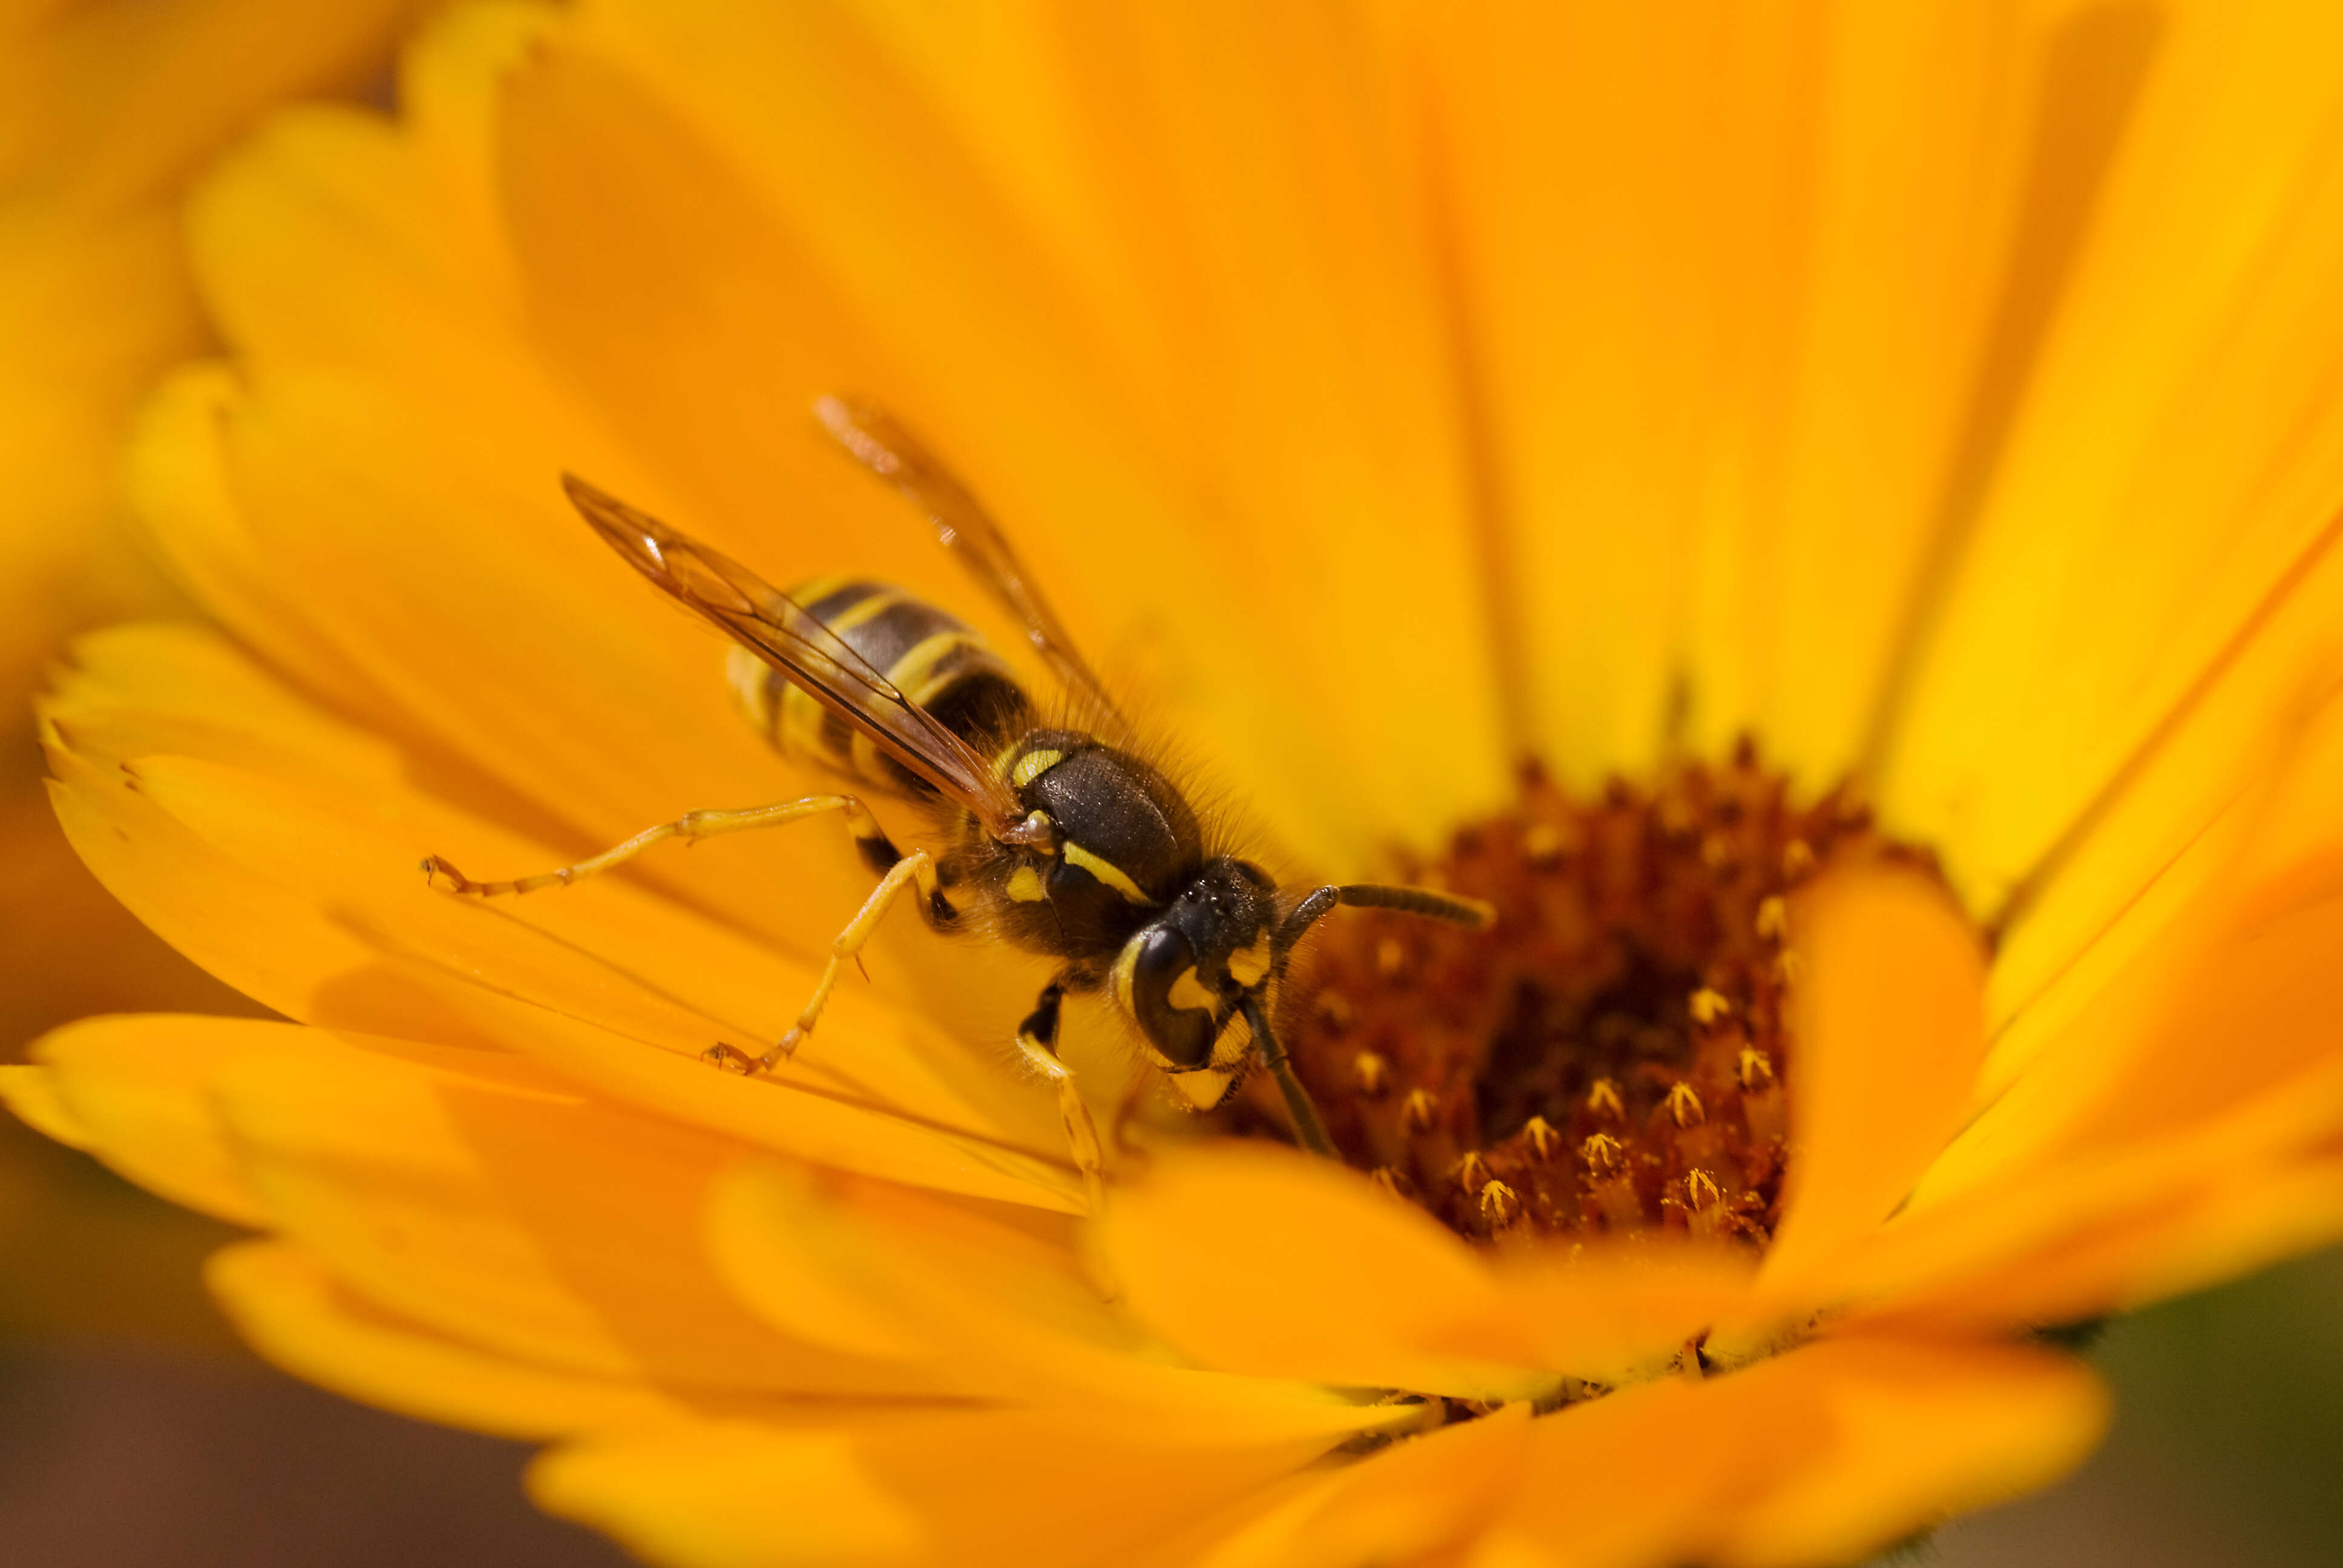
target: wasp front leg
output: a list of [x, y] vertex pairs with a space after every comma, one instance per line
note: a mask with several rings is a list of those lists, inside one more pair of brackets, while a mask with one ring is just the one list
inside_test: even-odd
[[1034, 1070], [1055, 1086], [1073, 1161], [1081, 1174], [1092, 1213], [1101, 1211], [1103, 1205], [1102, 1145], [1091, 1113], [1081, 1094], [1072, 1070], [1056, 1051], [1062, 1004], [1068, 987], [1063, 975], [1042, 989], [1035, 1008], [1020, 1027], [1016, 1040], [1018, 1050]]
[[792, 1055], [815, 1026], [833, 990], [843, 962], [860, 954], [897, 898], [908, 888], [916, 888], [922, 900], [923, 911], [931, 924], [949, 925], [959, 913], [942, 893], [933, 858], [921, 849], [896, 858], [849, 925], [835, 939], [817, 986], [796, 1021], [766, 1054], [753, 1059], [733, 1046], [719, 1044], [703, 1054], [714, 1065], [746, 1075], [767, 1070]]

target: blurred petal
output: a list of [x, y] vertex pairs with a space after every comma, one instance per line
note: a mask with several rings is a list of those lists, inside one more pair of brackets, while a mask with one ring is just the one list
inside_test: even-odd
[[530, 1490], [541, 1507], [608, 1531], [636, 1553], [679, 1568], [915, 1564], [1048, 1568], [1108, 1563], [1147, 1568], [1189, 1561], [1201, 1544], [1258, 1509], [1262, 1490], [1316, 1456], [1319, 1442], [1191, 1444], [1156, 1441], [1142, 1427], [1093, 1412], [973, 1411], [905, 1414], [840, 1412], [793, 1423], [704, 1423], [579, 1444], [544, 1456], [530, 1470]]
[[[266, 1223], [267, 1207], [254, 1193], [207, 1101], [210, 1083], [224, 1065], [253, 1051], [321, 1049], [315, 1036], [291, 1026], [236, 1020], [143, 1015], [86, 1020], [51, 1033], [32, 1048], [39, 1068], [8, 1070], [20, 1081], [37, 1078], [33, 1104], [47, 1103], [68, 1119], [79, 1146], [89, 1150], [121, 1174], [176, 1202], [247, 1227]], [[12, 1109], [25, 1102], [12, 1093]]]
[[1745, 1568], [1856, 1561], [1946, 1510], [1983, 1505], [2046, 1483], [2087, 1453], [2106, 1423], [2106, 1396], [2078, 1363], [2039, 1352], [1970, 1345], [1836, 1341], [1810, 1345], [1728, 1376], [1655, 1382], [1529, 1420], [1517, 1408], [1393, 1445], [1353, 1465], [1276, 1510], [1209, 1560], [1212, 1568], [1342, 1568], [1390, 1552], [1390, 1560], [1603, 1568], [1692, 1561]]
[[1416, 1425], [1422, 1407], [1363, 1403], [1307, 1384], [1193, 1370], [1171, 1362], [1121, 1310], [1110, 1282], [1094, 1277], [1066, 1223], [869, 1181], [814, 1183], [784, 1167], [764, 1166], [739, 1170], [719, 1188], [710, 1217], [710, 1245], [728, 1281], [763, 1314], [791, 1333], [864, 1353], [983, 1371], [1005, 1399], [1082, 1408], [1113, 1403], [1161, 1440], [1266, 1442], [1315, 1432], [1331, 1444], [1364, 1431]]
[[1160, 1154], [1143, 1183], [1117, 1198], [1101, 1228], [1101, 1253], [1132, 1311], [1202, 1365], [1340, 1384], [1419, 1390], [1476, 1399], [1525, 1398], [1549, 1392], [1564, 1375], [1606, 1382], [1666, 1361], [1720, 1312], [1740, 1302], [1745, 1276], [1730, 1259], [1654, 1252], [1614, 1258], [1595, 1248], [1581, 1267], [1531, 1257], [1495, 1269], [1422, 1210], [1393, 1199], [1352, 1171], [1290, 1151], [1242, 1143]]
[[[44, 662], [70, 631], [109, 618], [175, 608], [182, 602], [130, 539], [116, 497], [116, 446], [149, 377], [206, 338], [180, 253], [176, 202], [188, 172], [271, 102], [292, 95], [355, 87], [379, 59], [408, 5], [400, 0], [317, 5], [297, 0], [173, 0], [138, 5], [64, 2], [10, 6], [0, 39], [0, 484], [16, 522], [0, 532], [0, 705], [17, 717], [5, 730], [10, 756], [26, 757], [21, 720]], [[65, 849], [30, 768], [0, 768], [0, 900], [45, 917], [11, 922], [0, 953], [0, 1050], [68, 1018], [109, 1007], [237, 1009], [232, 994], [197, 975], [125, 918]]]
[[282, 1242], [246, 1242], [215, 1253], [206, 1271], [206, 1283], [246, 1342], [279, 1368], [352, 1398], [419, 1417], [510, 1437], [542, 1440], [585, 1431], [623, 1428], [674, 1420], [692, 1412], [695, 1406], [646, 1382], [597, 1379], [526, 1362], [428, 1332], [377, 1308], [342, 1286], [306, 1251]]
[[1803, 899], [1793, 917], [1792, 931], [1804, 968], [1795, 997], [1796, 1055], [1787, 1069], [1792, 1099], [1791, 1155], [1782, 1222], [1764, 1267], [1769, 1282], [1790, 1282], [1887, 1217], [1960, 1126], [1970, 1107], [1977, 1064], [1982, 1060], [1984, 960], [1969, 924], [1938, 889], [1911, 872], [1853, 870], [1829, 879]]
[[248, 1057], [223, 1071], [212, 1090], [242, 1163], [272, 1222], [366, 1300], [428, 1329], [526, 1362], [602, 1378], [643, 1379], [684, 1391], [906, 1393], [931, 1386], [883, 1367], [789, 1342], [744, 1312], [709, 1269], [696, 1231], [699, 1208], [714, 1179], [741, 1151], [722, 1140], [581, 1102], [548, 1086], [479, 1075], [472, 1062], [421, 1067], [384, 1053], [382, 1046], [302, 1057]]

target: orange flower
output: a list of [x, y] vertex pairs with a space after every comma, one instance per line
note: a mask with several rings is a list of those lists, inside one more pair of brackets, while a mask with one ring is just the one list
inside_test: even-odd
[[[2326, 18], [2248, 29], [2212, 8], [1864, 11], [1477, 6], [955, 15], [613, 4], [458, 10], [407, 62], [397, 125], [344, 109], [287, 116], [212, 178], [191, 219], [201, 289], [233, 357], [174, 377], [134, 443], [135, 489], [164, 550], [233, 634], [132, 627], [91, 638], [45, 711], [61, 816], [92, 869], [182, 951], [297, 1023], [119, 1017], [60, 1030], [6, 1086], [19, 1113], [166, 1195], [268, 1233], [215, 1260], [213, 1285], [265, 1354], [360, 1399], [556, 1444], [532, 1472], [538, 1499], [665, 1563], [1788, 1563], [1838, 1562], [2057, 1474], [2096, 1440], [2098, 1385], [2036, 1333], [2227, 1275], [2343, 1231], [2343, 1032], [2319, 1001], [2343, 930], [2334, 799], [2343, 417], [2331, 398], [2343, 226]], [[1319, 955], [1346, 999], [1296, 1041], [1383, 1029], [1355, 1090], [1373, 1105], [1461, 1038], [1472, 1096], [1412, 1087], [1389, 1127], [1314, 1080], [1359, 1170], [1144, 1111], [1093, 1211], [1045, 1085], [1015, 1069], [1007, 1036], [1049, 970], [1031, 956], [891, 921], [793, 1060], [746, 1081], [709, 1070], [709, 1047], [779, 1039], [869, 875], [819, 826], [661, 852], [568, 890], [484, 902], [422, 885], [426, 852], [493, 876], [550, 869], [686, 809], [817, 791], [732, 714], [709, 645], [591, 540], [553, 480], [572, 468], [788, 579], [852, 569], [969, 604], [918, 518], [830, 450], [800, 410], [837, 388], [883, 396], [966, 470], [1070, 616], [1299, 868], [1347, 876], [1471, 823], [1433, 869], [1514, 880], [1492, 948], [1382, 949], [1363, 914], [1337, 914]], [[1493, 974], [1555, 1006], [1563, 952], [1649, 930], [1651, 979], [1530, 1031], [1552, 1081], [1517, 1071]], [[1110, 1130], [1133, 1057], [1103, 1010], [1077, 1017], [1063, 1052]], [[1477, 1094], [1547, 1095], [1539, 1126], [1476, 1125]], [[1684, 897], [1604, 880], [1614, 847]], [[1399, 1030], [1403, 990], [1462, 1010]], [[1577, 1083], [1597, 1047], [1650, 1070]], [[1704, 767], [1747, 730], [1766, 760]], [[1528, 751], [1571, 793], [1516, 782]]]

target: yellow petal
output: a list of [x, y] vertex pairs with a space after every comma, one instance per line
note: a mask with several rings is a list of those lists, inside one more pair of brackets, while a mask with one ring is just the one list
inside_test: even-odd
[[29, 1127], [50, 1139], [72, 1148], [87, 1151], [91, 1146], [91, 1135], [61, 1100], [50, 1074], [36, 1066], [13, 1064], [0, 1067], [0, 1102]]
[[1530, 1420], [1520, 1407], [1386, 1447], [1278, 1506], [1208, 1560], [1212, 1568], [1342, 1568], [1363, 1561], [1521, 1564], [1544, 1568], [1631, 1568], [1654, 1563], [1699, 1562], [1744, 1568], [1851, 1561], [1949, 1515], [2043, 1484], [2083, 1457], [2106, 1424], [2106, 1398], [2089, 1372], [2062, 1357], [1992, 1346], [1838, 1341], [1812, 1344], [1730, 1375], [1650, 1382]]
[[267, 1223], [267, 1206], [253, 1191], [207, 1101], [209, 1086], [227, 1063], [256, 1052], [297, 1052], [333, 1049], [311, 1032], [292, 1026], [240, 1020], [142, 1015], [85, 1020], [52, 1032], [31, 1048], [39, 1068], [12, 1070], [39, 1074], [42, 1095], [68, 1119], [77, 1141], [124, 1176], [178, 1203], [239, 1224], [259, 1226]]
[[2046, 1484], [2076, 1465], [2095, 1447], [2108, 1421], [2107, 1396], [2089, 1370], [2063, 1357], [2012, 1348], [1846, 1341], [1797, 1352], [1747, 1374], [1754, 1386], [1739, 1392], [1754, 1405], [1817, 1411], [1826, 1425], [1822, 1451], [1730, 1523], [1715, 1561], [1739, 1568], [1783, 1568], [1820, 1562], [1851, 1562], [1959, 1513], [1999, 1503]]
[[1161, 1440], [1262, 1442], [1317, 1432], [1330, 1446], [1364, 1431], [1415, 1425], [1422, 1408], [1368, 1403], [1310, 1385], [1182, 1368], [1139, 1330], [1082, 1255], [1070, 1223], [865, 1181], [813, 1182], [801, 1171], [763, 1165], [740, 1169], [720, 1184], [709, 1214], [709, 1245], [726, 1279], [764, 1316], [799, 1337], [860, 1353], [960, 1368], [959, 1377], [1014, 1402], [1093, 1409], [1111, 1404]]
[[1353, 1171], [1273, 1147], [1223, 1144], [1160, 1159], [1145, 1182], [1111, 1205], [1100, 1231], [1101, 1253], [1135, 1312], [1200, 1364], [1255, 1374], [1497, 1398], [1523, 1396], [1548, 1380], [1525, 1371], [1534, 1362], [1527, 1343], [1519, 1340], [1488, 1359], [1427, 1354], [1424, 1338], [1460, 1319], [1503, 1318], [1497, 1282], [1460, 1241], [1421, 1211], [1391, 1199]]
[[[119, 439], [149, 379], [174, 358], [199, 350], [205, 335], [182, 252], [176, 204], [189, 171], [276, 99], [358, 85], [407, 7], [401, 0], [315, 5], [300, 0], [164, 0], [156, 5], [9, 5], [0, 27], [0, 492], [9, 496], [14, 525], [0, 530], [0, 710], [12, 716], [0, 738], [15, 756], [25, 751], [24, 717], [45, 664], [69, 632], [114, 617], [182, 612], [185, 605], [133, 537], [116, 494]], [[66, 850], [31, 770], [12, 768], [0, 784], [0, 904], [43, 912], [40, 920], [13, 920], [0, 945], [0, 1030], [13, 1047], [65, 1020], [116, 1007], [229, 1010], [238, 1005], [129, 921]]]
[[1807, 1283], [1822, 1299], [1852, 1302], [1882, 1320], [1997, 1329], [2078, 1321], [2216, 1279], [2219, 1261], [2269, 1261], [2288, 1241], [2314, 1241], [2343, 1226], [2330, 1176], [2337, 1125], [2343, 1121], [2343, 1067], [2331, 1064], [2181, 1133], [2114, 1148], [2085, 1148], [2040, 1163], [2017, 1161], [1997, 1180], [1914, 1205]]
[[[145, 425], [134, 460], [137, 498], [175, 563], [248, 637], [443, 766], [455, 754], [457, 783], [507, 816], [525, 802], [532, 829], [559, 823], [574, 856], [699, 806], [743, 805], [810, 792], [739, 719], [721, 676], [721, 653], [608, 557], [559, 493], [558, 473], [578, 467], [655, 507], [667, 501], [613, 442], [535, 362], [486, 198], [486, 117], [538, 22], [512, 8], [470, 7], [434, 32], [412, 66], [416, 116], [399, 128], [347, 110], [287, 116], [216, 173], [198, 197], [193, 220], [209, 300], [250, 360], [235, 379], [206, 371], [176, 384]], [[812, 955], [835, 933], [820, 892], [850, 909], [860, 877], [848, 847], [813, 832], [742, 841], [690, 871], [699, 892]], [[804, 903], [773, 897], [781, 885], [806, 889]], [[484, 446], [476, 432], [492, 417], [499, 439]], [[307, 285], [320, 275], [346, 280], [331, 291]], [[622, 721], [630, 744], [608, 744]]]
[[2332, 629], [2343, 609], [2343, 520], [2267, 592], [2102, 790], [2029, 868], [1996, 959], [1993, 1008], [1997, 1036], [1987, 1078], [1994, 1088], [2006, 1084], [2063, 1035], [2107, 986], [2139, 983], [2116, 978], [2198, 904], [2221, 901], [2247, 868], [2284, 870], [2292, 859], [2334, 849], [2331, 809], [2317, 809], [2325, 830], [2303, 841], [2303, 807], [2332, 797], [2343, 716], [2325, 668], [2333, 648]]
[[[2203, 893], [2097, 981], [2098, 987], [1948, 1150], [1916, 1197], [1921, 1208], [1990, 1183], [2019, 1183], [2066, 1158], [2151, 1150], [2158, 1141], [2193, 1137], [2234, 1118], [2254, 1127], [2251, 1107], [2291, 1097], [2322, 1104], [2308, 1087], [2328, 1078], [2343, 1041], [2327, 1000], [2333, 952], [2343, 937], [2343, 850], [2289, 846], [2279, 870], [2255, 877], [2239, 859], [2264, 833], [2250, 829], [2244, 848], [2232, 844]], [[2267, 1151], [2247, 1131], [2226, 1147], [2228, 1159], [2253, 1159]], [[2292, 1118], [2271, 1122], [2298, 1140]]]
[[1940, 890], [1913, 873], [1865, 870], [1829, 879], [1802, 900], [1793, 918], [1792, 937], [1805, 969], [1795, 996], [1797, 1055], [1787, 1069], [1793, 1099], [1792, 1152], [1782, 1223], [1764, 1269], [1768, 1282], [1791, 1281], [1886, 1218], [1966, 1117], [1983, 1049], [1983, 959], [1969, 924]]
[[591, 1378], [490, 1352], [398, 1319], [350, 1292], [302, 1248], [277, 1242], [247, 1242], [216, 1252], [206, 1268], [206, 1282], [247, 1342], [278, 1368], [352, 1398], [422, 1418], [518, 1439], [546, 1439], [585, 1431], [628, 1428], [678, 1419], [694, 1412], [695, 1405], [648, 1382]]
[[1274, 1147], [1223, 1144], [1157, 1156], [1141, 1185], [1116, 1196], [1099, 1231], [1101, 1256], [1133, 1312], [1202, 1365], [1262, 1375], [1503, 1400], [1549, 1392], [1564, 1375], [1605, 1381], [1664, 1361], [1716, 1316], [1739, 1303], [1744, 1277], [1730, 1262], [1660, 1252], [1636, 1259], [1593, 1251], [1579, 1268], [1536, 1256], [1494, 1270], [1421, 1210], [1393, 1200], [1351, 1170]]
[[[2332, 511], [2343, 471], [2343, 424], [2331, 392], [2343, 325], [2328, 283], [2343, 256], [2330, 54], [2338, 41], [2328, 12], [2271, 13], [2243, 25], [2215, 5], [2078, 15], [2052, 68], [2097, 88], [2055, 99], [2045, 79], [2046, 128], [2068, 122], [2085, 146], [2096, 114], [2108, 154], [2103, 179], [2056, 197], [2081, 227], [2071, 270], [2043, 300], [2039, 348], [2010, 395], [2006, 431], [1917, 659], [1880, 794], [1889, 821], [1941, 847], [1956, 879], [1980, 908], [1990, 908], [2087, 818], [2110, 780], [2132, 776], [2143, 749], [2177, 749], [2159, 800], [2075, 890], [2042, 968], [2052, 966], [2138, 890], [2261, 765], [2268, 725], [2300, 697], [2295, 679], [2331, 648], [2338, 592]], [[2158, 739], [2178, 712], [2195, 705], [2203, 746]]]
[[[783, 764], [739, 718], [721, 675], [721, 648], [610, 558], [558, 493], [558, 472], [576, 467], [695, 528], [708, 528], [539, 366], [515, 320], [498, 261], [460, 240], [480, 219], [442, 166], [480, 155], [428, 117], [400, 132], [339, 113], [286, 121], [216, 175], [198, 207], [222, 309], [269, 369], [182, 377], [151, 411], [132, 459], [139, 502], [177, 567], [244, 635], [397, 738], [451, 793], [581, 856], [694, 808], [748, 805], [834, 789], [836, 782]], [[809, 958], [820, 955], [870, 884], [844, 836], [812, 824], [795, 832], [745, 836], [704, 857], [648, 856], [635, 874], [674, 886]], [[926, 996], [985, 995], [1008, 1020], [1021, 1015], [1041, 978], [960, 947], [904, 970], [906, 987]], [[442, 91], [477, 116], [494, 100], [501, 43], [457, 36], [423, 51], [455, 52], [489, 80]], [[500, 440], [484, 447], [454, 385], [493, 407]], [[327, 272], [366, 280], [316, 301], [297, 280]], [[789, 581], [792, 563], [736, 545], [750, 560]]]
[[727, 1141], [548, 1091], [474, 1075], [465, 1062], [425, 1069], [375, 1052], [344, 1051], [331, 1059], [251, 1058], [232, 1065], [212, 1087], [245, 1171], [273, 1221], [359, 1296], [409, 1322], [512, 1359], [604, 1379], [651, 1379], [681, 1390], [903, 1393], [930, 1386], [874, 1363], [807, 1347], [780, 1336], [743, 1310], [712, 1272], [699, 1241], [698, 1214], [713, 1180], [741, 1151]]
[[1254, 1508], [1262, 1490], [1315, 1457], [1312, 1442], [1265, 1445], [1162, 1442], [1125, 1422], [1095, 1413], [1002, 1411], [890, 1414], [845, 1412], [797, 1426], [710, 1422], [570, 1446], [539, 1459], [529, 1473], [530, 1492], [543, 1508], [608, 1531], [633, 1552], [679, 1568], [737, 1568], [745, 1563], [787, 1563], [810, 1568], [904, 1564], [1047, 1568], [1105, 1563], [1171, 1568]]
[[1455, 1423], [1392, 1446], [1308, 1484], [1236, 1532], [1203, 1559], [1205, 1568], [1336, 1568], [1359, 1563], [1436, 1561], [1439, 1549], [1470, 1539], [1483, 1522], [1497, 1515], [1522, 1483], [1534, 1442], [1530, 1405], [1515, 1402], [1480, 1420]]
[[[1479, 630], [1483, 571], [1464, 514], [1467, 480], [1428, 256], [1393, 167], [1389, 100], [1365, 61], [1356, 20], [1075, 15], [1046, 31], [974, 22], [940, 35], [801, 9], [744, 19], [722, 6], [608, 6], [580, 27], [583, 45], [649, 84], [758, 186], [793, 242], [782, 276], [816, 275], [815, 300], [840, 299], [881, 347], [886, 385], [857, 389], [903, 405], [1008, 521], [1083, 638], [1158, 678], [1164, 704], [1295, 845], [1338, 866], [1493, 798], [1504, 781], [1491, 653]], [[926, 95], [964, 106], [988, 57], [1040, 85], [1020, 108], [1048, 129], [962, 143]], [[1386, 721], [1389, 709], [1430, 705], [1445, 714], [1451, 744], [1428, 749]], [[1346, 112], [1321, 122], [1293, 119], [1295, 79], [1325, 84]], [[1407, 660], [1387, 657], [1396, 605], [1413, 631]]]
[[2036, 316], [1996, 297], [2024, 297], [2060, 263], [2024, 248], [2037, 228], [2070, 236], [2023, 178], [2036, 84], [2071, 51], [2066, 15], [2016, 18], [1951, 5], [1863, 10], [1479, 5], [1443, 8], [1420, 28], [1433, 70], [1432, 117], [1473, 363], [1511, 574], [1496, 585], [1529, 649], [1538, 739], [1584, 779], [1649, 764], [1684, 733], [1718, 747], [1749, 726], [1808, 780], [1825, 783], [1854, 764], [1896, 658], [1896, 638], [1933, 571], [1933, 541], [1969, 469], [1990, 461], [1996, 402], [2021, 368]]

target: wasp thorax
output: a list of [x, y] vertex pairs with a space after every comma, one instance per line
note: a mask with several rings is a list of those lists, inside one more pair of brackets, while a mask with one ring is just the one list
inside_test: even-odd
[[[1679, 766], [1647, 788], [1616, 782], [1596, 801], [1574, 800], [1535, 768], [1525, 769], [1518, 809], [1457, 831], [1445, 856], [1406, 875], [1495, 905], [1495, 929], [1481, 933], [1365, 910], [1326, 923], [1296, 972], [1297, 1003], [1282, 1013], [1297, 1067], [1343, 1157], [1467, 1235], [1671, 1230], [1763, 1246], [1777, 1223], [1795, 1041], [1790, 1034], [1787, 894], [1828, 864], [1859, 855], [1926, 859], [1883, 839], [1844, 793], [1801, 805], [1746, 744], [1727, 764]], [[1259, 1088], [1232, 1113], [1248, 1127], [1276, 1135], [1273, 1110]]]

